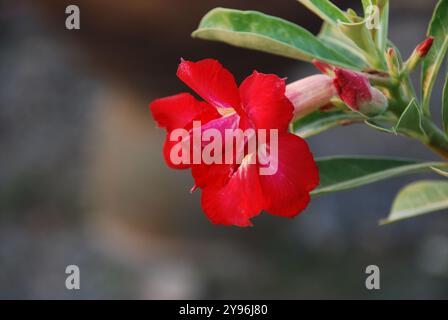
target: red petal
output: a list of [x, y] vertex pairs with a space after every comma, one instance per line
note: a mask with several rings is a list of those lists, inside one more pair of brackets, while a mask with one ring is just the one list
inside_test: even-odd
[[203, 164], [196, 164], [191, 166], [192, 171], [192, 175], [195, 181], [195, 187], [204, 189], [207, 187], [222, 187], [227, 183], [231, 176], [234, 170], [235, 166], [234, 164], [211, 164], [207, 165], [202, 163]]
[[209, 187], [204, 189], [202, 195], [202, 207], [208, 218], [215, 224], [232, 225], [243, 227], [252, 225], [249, 219], [259, 214], [263, 207], [264, 201], [259, 181], [257, 164], [248, 164], [249, 156], [247, 156], [239, 168], [231, 177], [227, 183], [222, 187]]
[[[223, 152], [222, 157], [222, 164], [211, 164], [207, 165], [203, 163], [192, 165], [192, 174], [195, 180], [195, 185], [198, 187], [204, 188], [211, 185], [217, 186], [217, 185], [221, 186], [226, 183], [231, 174], [235, 164], [225, 164], [225, 155]], [[217, 129], [221, 133], [222, 141], [222, 146], [225, 147], [225, 130], [228, 129], [234, 130], [238, 127], [239, 117], [236, 113], [228, 116], [213, 120], [200, 127], [202, 132], [205, 130], [212, 128]], [[201, 146], [205, 146], [204, 142]]]
[[[260, 175], [260, 181], [266, 203], [265, 210], [272, 214], [288, 217], [292, 217], [296, 215], [304, 209], [310, 201], [309, 192], [315, 188], [319, 182], [318, 168], [315, 162], [307, 144], [303, 139], [295, 135], [289, 133], [279, 134], [278, 143], [278, 163], [277, 172], [272, 175]], [[275, 164], [271, 163], [271, 166]]]
[[238, 90], [233, 75], [217, 61], [212, 59], [206, 59], [197, 62], [193, 62], [182, 60], [177, 71], [177, 76], [192, 89], [205, 100], [216, 107], [229, 108], [238, 108], [240, 103]]
[[174, 164], [172, 161], [170, 156], [171, 150], [178, 142], [169, 140], [169, 134], [168, 132], [163, 148], [163, 155], [166, 163], [170, 168], [177, 169], [185, 169], [190, 167], [190, 164], [185, 164], [181, 163], [179, 164]]
[[214, 129], [218, 130], [223, 138], [224, 140], [226, 130], [232, 130], [232, 131], [238, 128], [238, 126], [240, 118], [238, 114], [234, 113], [227, 116], [225, 116], [215, 119], [212, 120], [207, 123], [203, 123], [201, 127], [201, 131], [203, 132], [206, 130], [210, 129]]
[[215, 119], [221, 118], [222, 116], [214, 107], [209, 104], [204, 102], [202, 106], [204, 107], [199, 115], [199, 116], [194, 119], [200, 121], [202, 125], [204, 125], [211, 121]]
[[253, 74], [244, 80], [240, 87], [240, 91], [242, 106], [249, 119], [256, 128], [263, 128], [265, 129], [276, 128], [282, 131], [287, 130], [289, 123], [292, 119], [294, 109], [292, 104], [285, 95], [285, 81], [277, 76], [270, 74], [264, 74], [254, 71]]
[[187, 130], [191, 129], [193, 120], [197, 120], [204, 124], [221, 116], [214, 107], [211, 106], [207, 103], [198, 101], [191, 95], [186, 93], [176, 95], [155, 100], [150, 105], [150, 109], [155, 120], [160, 127], [166, 128], [167, 134], [163, 149], [163, 155], [168, 166], [175, 169], [180, 169], [189, 168], [190, 164], [174, 164], [170, 158], [171, 149], [179, 142], [175, 141], [169, 141], [169, 135], [173, 130], [182, 128]]
[[154, 100], [149, 107], [155, 120], [159, 126], [167, 129], [167, 131], [171, 131], [177, 128], [183, 128], [199, 115], [204, 108], [204, 103], [197, 100], [189, 93], [183, 93], [171, 96]]

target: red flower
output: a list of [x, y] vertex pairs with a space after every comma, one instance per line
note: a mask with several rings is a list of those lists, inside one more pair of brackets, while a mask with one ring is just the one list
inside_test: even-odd
[[[150, 105], [151, 112], [158, 125], [167, 129], [167, 138], [164, 148], [164, 153], [167, 164], [174, 168], [186, 168], [191, 167], [196, 187], [202, 188], [202, 206], [207, 216], [213, 223], [226, 225], [251, 226], [250, 219], [259, 214], [261, 210], [266, 210], [275, 215], [293, 217], [306, 207], [310, 199], [309, 194], [318, 184], [319, 180], [317, 167], [305, 141], [299, 137], [288, 132], [288, 126], [293, 116], [293, 106], [285, 95], [285, 81], [275, 75], [255, 72], [246, 78], [238, 88], [231, 73], [215, 60], [207, 59], [197, 62], [181, 61], [177, 73], [178, 77], [206, 101], [198, 101], [192, 95], [185, 93], [155, 100]], [[276, 129], [278, 133], [278, 154], [277, 158], [260, 159], [260, 154], [248, 151], [248, 139], [244, 139], [244, 148], [231, 150], [242, 157], [242, 162], [220, 163], [204, 164], [206, 163], [176, 165], [170, 158], [170, 153], [176, 142], [169, 141], [168, 137], [174, 129], [183, 128], [192, 133], [193, 121], [201, 121], [201, 131], [212, 128], [221, 132], [225, 130]], [[260, 168], [276, 167], [276, 172], [271, 175], [260, 174]], [[268, 140], [266, 146], [267, 154], [271, 153], [272, 141]]]

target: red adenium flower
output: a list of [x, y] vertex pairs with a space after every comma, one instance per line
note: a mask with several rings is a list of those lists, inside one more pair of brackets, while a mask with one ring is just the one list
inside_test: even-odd
[[[264, 209], [272, 214], [287, 217], [294, 217], [306, 207], [310, 200], [309, 192], [317, 186], [319, 181], [318, 170], [307, 144], [303, 139], [288, 132], [288, 126], [293, 116], [293, 105], [285, 95], [285, 81], [274, 74], [263, 74], [255, 71], [241, 83], [238, 87], [231, 73], [215, 60], [208, 59], [195, 62], [181, 61], [177, 73], [178, 77], [205, 100], [200, 102], [187, 92], [153, 101], [150, 105], [151, 112], [158, 125], [166, 129], [167, 137], [164, 147], [165, 160], [170, 167], [183, 169], [191, 167], [196, 187], [202, 188], [202, 207], [207, 216], [213, 223], [226, 225], [251, 226], [250, 220]], [[201, 121], [201, 132], [211, 128], [222, 132], [226, 130], [277, 130], [278, 150], [276, 158], [266, 156], [273, 148], [272, 136], [266, 143], [266, 153], [251, 152], [248, 146], [250, 138], [245, 138], [243, 148], [234, 147], [232, 151], [242, 158], [240, 164], [236, 161], [207, 164], [203, 162], [190, 164], [175, 164], [170, 156], [177, 141], [171, 142], [168, 136], [177, 128], [188, 130], [190, 137], [195, 133], [194, 121]], [[260, 168], [276, 168], [273, 174], [266, 175], [260, 174]]]

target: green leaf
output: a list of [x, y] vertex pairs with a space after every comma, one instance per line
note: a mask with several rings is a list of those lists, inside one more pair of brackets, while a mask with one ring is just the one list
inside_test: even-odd
[[292, 23], [282, 19], [254, 11], [244, 11], [221, 8], [217, 8], [212, 10], [203, 17], [197, 30], [193, 32], [192, 36], [198, 38], [223, 42], [240, 47], [258, 50], [287, 57], [308, 61], [315, 59], [321, 60], [331, 64], [349, 68], [355, 68], [356, 66], [349, 58], [345, 57], [326, 45], [308, 31]]
[[377, 31], [375, 37], [375, 39], [379, 48], [381, 52], [384, 52], [386, 48], [388, 37], [389, 14], [389, 1], [387, 0], [378, 0], [377, 3], [378, 6], [380, 11], [380, 27]]
[[346, 23], [344, 22], [338, 22], [338, 28], [343, 34], [349, 38], [355, 43], [357, 47], [361, 49], [364, 55], [369, 62], [371, 66], [381, 70], [385, 70], [384, 60], [382, 56], [380, 57], [374, 41], [370, 32], [366, 25], [367, 20], [362, 20], [364, 21]]
[[416, 102], [414, 98], [412, 100], [403, 112], [396, 125], [394, 129], [396, 133], [400, 133], [408, 136], [413, 137], [420, 139], [427, 136], [422, 124], [423, 114], [421, 109]]
[[394, 134], [396, 133], [395, 130], [386, 124], [382, 123], [381, 121], [373, 120], [374, 119], [370, 120], [370, 119], [365, 121], [365, 124], [379, 131], [387, 133]]
[[363, 9], [365, 16], [366, 14], [367, 10], [368, 12], [368, 7], [372, 5], [373, 5], [373, 1], [371, 0], [364, 0], [360, 1], [362, 2]]
[[350, 21], [343, 11], [336, 6], [331, 2], [327, 0], [297, 0], [301, 3], [320, 17], [320, 18], [329, 23], [335, 24], [339, 21], [346, 22], [350, 22]]
[[365, 124], [373, 128], [382, 132], [384, 132], [392, 134], [396, 134], [396, 132], [393, 126], [393, 124], [397, 124], [397, 117], [391, 112], [386, 112], [382, 114], [375, 117], [369, 118], [365, 120]]
[[381, 224], [386, 224], [413, 217], [419, 215], [444, 209], [448, 209], [448, 181], [426, 180], [422, 180], [408, 185], [402, 189], [400, 191], [394, 201], [388, 218], [379, 222]]
[[435, 167], [431, 167], [431, 169], [435, 172], [440, 175], [448, 178], [448, 172], [447, 170], [443, 170], [439, 168]]
[[349, 157], [329, 157], [315, 160], [319, 168], [320, 182], [318, 188], [313, 191], [311, 195], [317, 195], [345, 190], [357, 187], [389, 178], [406, 174], [416, 173], [420, 172], [431, 171], [431, 167], [441, 168], [448, 165], [442, 162], [419, 162], [414, 160], [387, 158]]
[[445, 56], [448, 46], [448, 0], [440, 0], [435, 9], [431, 20], [429, 26], [427, 35], [435, 37], [431, 48], [422, 63], [422, 78], [421, 82], [422, 90], [422, 105], [425, 111], [429, 111], [429, 106], [432, 88], [433, 88], [438, 73]]
[[442, 113], [441, 111], [442, 117], [443, 127], [446, 134], [448, 134], [448, 71], [446, 75], [445, 83], [443, 91], [442, 102]]
[[316, 111], [294, 122], [294, 132], [303, 138], [307, 138], [337, 126], [346, 124], [354, 122], [361, 122], [366, 118], [357, 113], [351, 112], [346, 112], [339, 110], [335, 111], [330, 111], [326, 112], [320, 111]]
[[358, 70], [362, 70], [368, 67], [367, 61], [361, 50], [347, 37], [342, 33], [334, 26], [326, 22], [324, 22], [318, 37], [325, 45], [334, 49], [338, 52], [342, 54], [351, 60], [353, 64], [356, 64]]

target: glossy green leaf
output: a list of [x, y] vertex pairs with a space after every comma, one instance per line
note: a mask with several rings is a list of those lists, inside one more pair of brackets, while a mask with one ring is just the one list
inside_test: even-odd
[[412, 137], [419, 138], [426, 137], [426, 133], [424, 129], [422, 124], [423, 114], [421, 109], [416, 102], [414, 98], [406, 108], [403, 112], [394, 129], [398, 133], [400, 133]]
[[434, 36], [434, 41], [432, 47], [423, 61], [422, 66], [422, 79], [421, 83], [422, 89], [422, 104], [425, 111], [429, 111], [429, 107], [431, 92], [438, 74], [440, 68], [445, 58], [448, 46], [448, 0], [440, 0], [435, 8], [428, 30], [428, 36]]
[[319, 168], [320, 182], [318, 188], [313, 191], [311, 195], [317, 195], [339, 191], [353, 188], [400, 175], [429, 171], [432, 171], [431, 167], [441, 168], [446, 167], [447, 163], [437, 162], [420, 162], [412, 160], [387, 158], [351, 157], [329, 157], [315, 160]]
[[441, 111], [442, 117], [443, 127], [446, 134], [448, 134], [448, 71], [446, 75], [445, 83], [443, 91], [442, 102], [442, 113]]
[[351, 60], [356, 65], [358, 70], [362, 70], [368, 67], [368, 64], [366, 59], [362, 52], [351, 40], [338, 30], [338, 28], [326, 22], [324, 22], [318, 37], [325, 45], [331, 47]]
[[345, 13], [331, 2], [327, 0], [297, 0], [325, 21], [329, 23], [335, 24], [339, 21], [344, 22], [350, 22]]
[[352, 68], [357, 67], [350, 59], [337, 52], [332, 48], [327, 46], [316, 37], [308, 31], [299, 26], [285, 20], [254, 11], [244, 11], [221, 8], [217, 8], [212, 10], [203, 17], [197, 30], [193, 32], [192, 36], [203, 39], [223, 42], [240, 47], [258, 50], [287, 57], [308, 61], [315, 59], [321, 60], [331, 64]]
[[448, 181], [428, 180], [423, 180], [408, 185], [402, 189], [400, 191], [394, 201], [392, 207], [390, 214], [388, 218], [379, 222], [382, 224], [386, 224], [413, 217], [419, 215], [445, 209], [448, 209]]
[[361, 115], [357, 113], [351, 112], [346, 112], [339, 110], [334, 111], [327, 111], [329, 112], [316, 111], [294, 122], [294, 132], [303, 138], [307, 138], [311, 136], [315, 135], [337, 126], [348, 124], [354, 122], [361, 122], [366, 118]]

